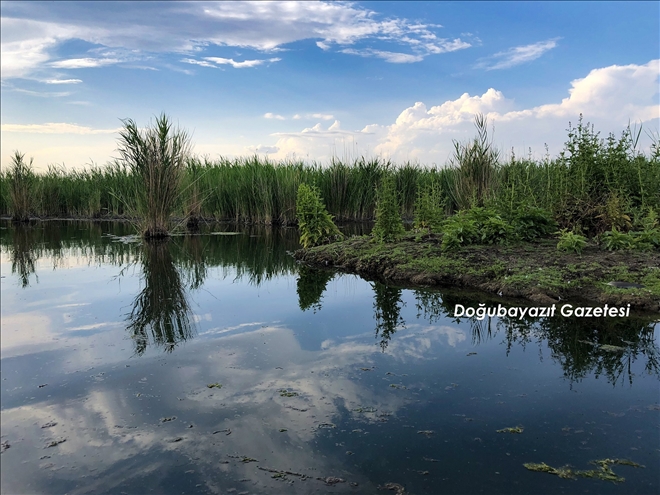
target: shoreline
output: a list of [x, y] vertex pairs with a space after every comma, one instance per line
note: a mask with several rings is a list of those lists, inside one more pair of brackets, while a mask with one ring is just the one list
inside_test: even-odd
[[[339, 242], [296, 251], [293, 255], [298, 262], [313, 268], [329, 268], [358, 275], [364, 278], [411, 288], [441, 288], [474, 289], [505, 298], [523, 298], [542, 305], [563, 304], [575, 300], [620, 307], [629, 305], [634, 309], [660, 314], [660, 252], [605, 251], [596, 246], [587, 246], [581, 255], [558, 251], [555, 239], [542, 239], [537, 241], [512, 244], [474, 245], [464, 247], [457, 251], [443, 252], [440, 248], [441, 236], [430, 234], [419, 237], [409, 234], [397, 242], [378, 244], [365, 236], [352, 238]], [[623, 281], [641, 284], [644, 288], [621, 289], [606, 285], [613, 281]]]

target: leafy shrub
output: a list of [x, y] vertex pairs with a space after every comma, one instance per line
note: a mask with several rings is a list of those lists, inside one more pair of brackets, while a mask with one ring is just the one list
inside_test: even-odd
[[476, 207], [460, 212], [446, 220], [442, 226], [443, 237], [442, 250], [448, 250], [455, 249], [463, 245], [476, 244], [486, 244], [503, 243], [514, 239], [514, 228], [507, 222], [494, 210], [490, 208]]
[[551, 213], [545, 209], [534, 207], [521, 207], [513, 211], [509, 218], [514, 230], [515, 234], [519, 239], [527, 241], [541, 237], [545, 237], [555, 232], [558, 226]]
[[557, 245], [557, 249], [561, 251], [573, 251], [577, 253], [577, 254], [581, 254], [583, 250], [587, 245], [587, 241], [586, 237], [575, 233], [566, 229], [562, 229], [559, 233], [559, 241]]
[[611, 231], [606, 232], [602, 234], [601, 239], [605, 248], [610, 251], [626, 249], [633, 249], [635, 239], [632, 234], [621, 232], [614, 226]]
[[373, 238], [379, 242], [392, 242], [398, 240], [405, 232], [400, 213], [400, 207], [396, 191], [393, 177], [387, 174], [382, 180], [377, 191], [376, 218], [376, 222], [371, 234]]
[[300, 244], [305, 248], [342, 239], [343, 236], [337, 227], [333, 222], [333, 218], [327, 211], [325, 207], [318, 188], [303, 183], [298, 187], [296, 206], [296, 212], [300, 234]]

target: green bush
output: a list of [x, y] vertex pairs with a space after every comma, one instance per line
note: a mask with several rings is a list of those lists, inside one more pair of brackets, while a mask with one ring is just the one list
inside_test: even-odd
[[566, 229], [561, 230], [563, 231], [558, 232], [559, 236], [559, 241], [557, 245], [557, 249], [561, 251], [573, 251], [577, 253], [577, 254], [581, 254], [583, 250], [587, 245], [587, 241], [586, 237], [575, 233]]
[[447, 250], [455, 249], [461, 246], [472, 244], [501, 244], [515, 239], [514, 227], [504, 219], [493, 208], [474, 207], [467, 210], [462, 211], [444, 221], [442, 227], [443, 236], [442, 249]]
[[376, 210], [376, 222], [371, 234], [374, 239], [379, 242], [392, 242], [401, 238], [405, 232], [400, 213], [400, 207], [395, 186], [393, 177], [387, 174], [382, 180], [377, 191]]
[[634, 241], [635, 239], [633, 235], [629, 233], [620, 232], [616, 227], [613, 227], [611, 231], [606, 232], [602, 234], [601, 239], [605, 248], [610, 251], [626, 249], [632, 249], [634, 246]]
[[523, 241], [527, 241], [542, 237], [546, 237], [557, 231], [557, 224], [550, 212], [544, 209], [535, 207], [522, 206], [511, 212], [508, 218], [514, 230], [516, 237]]
[[441, 201], [437, 190], [430, 185], [418, 190], [414, 210], [414, 221], [413, 226], [416, 231], [426, 231], [430, 232], [439, 230], [442, 221], [445, 204]]
[[300, 234], [300, 242], [304, 248], [343, 239], [343, 236], [337, 227], [333, 222], [332, 217], [327, 211], [324, 204], [319, 191], [316, 187], [303, 183], [299, 185], [296, 204], [296, 212]]

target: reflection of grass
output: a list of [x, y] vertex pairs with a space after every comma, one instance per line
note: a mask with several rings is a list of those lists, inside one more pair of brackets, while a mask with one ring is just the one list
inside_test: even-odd
[[30, 276], [35, 274], [35, 262], [37, 258], [33, 248], [35, 247], [34, 238], [34, 229], [17, 223], [12, 233], [11, 266], [11, 270], [12, 274], [18, 273], [22, 288], [28, 287], [30, 283]]
[[157, 346], [163, 346], [170, 353], [179, 342], [187, 340], [193, 336], [193, 327], [190, 320], [190, 308], [180, 274], [174, 263], [169, 250], [168, 242], [164, 241], [144, 242], [142, 255], [144, 288], [135, 299], [132, 310], [129, 316], [130, 323], [128, 329], [136, 344], [136, 352], [139, 356], [144, 353], [150, 340]]

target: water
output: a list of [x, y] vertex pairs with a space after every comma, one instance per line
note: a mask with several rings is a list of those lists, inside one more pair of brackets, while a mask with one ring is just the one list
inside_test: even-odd
[[[129, 493], [231, 493], [258, 494], [357, 493], [456, 494], [489, 493], [659, 493], [659, 325], [649, 316], [584, 320], [564, 318], [480, 321], [452, 317], [454, 305], [496, 304], [503, 301], [484, 294], [403, 290], [367, 281], [354, 276], [300, 269], [286, 252], [296, 248], [296, 230], [218, 226], [197, 237], [175, 237], [168, 243], [143, 246], [123, 223], [43, 222], [19, 229], [2, 222], [0, 233], [1, 259], [2, 493]], [[617, 483], [579, 477], [574, 480], [527, 470], [522, 464], [544, 462], [555, 468], [570, 465], [575, 470], [597, 469], [590, 461], [606, 458], [628, 459], [647, 467], [610, 466], [625, 482]], [[499, 429], [522, 426], [522, 433], [497, 433]], [[601, 343], [623, 347], [609, 352]]]

